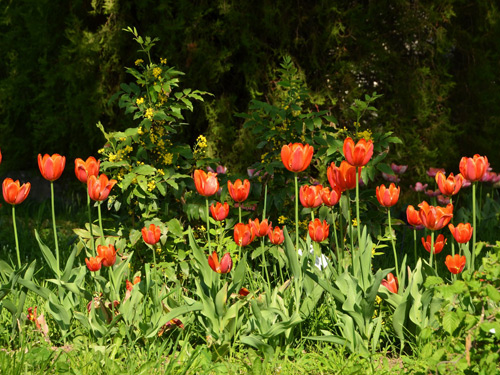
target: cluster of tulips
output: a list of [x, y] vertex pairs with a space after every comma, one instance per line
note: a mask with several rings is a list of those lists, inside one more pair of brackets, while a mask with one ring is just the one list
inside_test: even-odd
[[[328, 188], [321, 185], [303, 185], [298, 189], [297, 174], [307, 169], [313, 157], [314, 148], [307, 144], [295, 143], [282, 146], [281, 159], [286, 169], [295, 174], [296, 193], [303, 207], [313, 209], [323, 204], [331, 208], [340, 202], [341, 195], [356, 188], [356, 223], [360, 226], [359, 207], [359, 187], [362, 168], [369, 162], [373, 155], [373, 141], [362, 139], [355, 143], [351, 137], [344, 140], [343, 151], [345, 159], [338, 166], [333, 163], [327, 168]], [[469, 223], [459, 223], [455, 226], [451, 222], [453, 214], [452, 196], [458, 193], [463, 184], [473, 183], [473, 199], [475, 199], [475, 182], [484, 180], [489, 165], [486, 157], [475, 155], [471, 158], [463, 157], [459, 165], [460, 173], [456, 176], [452, 173], [448, 176], [441, 170], [436, 170], [435, 178], [441, 195], [449, 199], [447, 206], [434, 206], [425, 201], [418, 204], [419, 211], [412, 204], [407, 207], [407, 221], [415, 231], [424, 227], [431, 231], [431, 235], [422, 238], [422, 244], [430, 254], [430, 265], [432, 266], [433, 255], [438, 254], [446, 242], [443, 233], [434, 240], [434, 233], [447, 225], [455, 240], [460, 244], [468, 243], [474, 233], [473, 248], [475, 243], [475, 202], [473, 206], [473, 226]], [[245, 246], [251, 243], [256, 236], [268, 236], [273, 244], [280, 244], [283, 240], [283, 230], [278, 227], [273, 228], [267, 219], [256, 219], [242, 224], [240, 215], [240, 222], [234, 226], [234, 240], [238, 246]], [[208, 211], [208, 198], [219, 191], [218, 173], [195, 170], [194, 181], [198, 193], [207, 198], [207, 213]], [[376, 197], [381, 206], [387, 209], [389, 230], [391, 234], [390, 208], [398, 203], [401, 189], [393, 182], [388, 186], [383, 184], [375, 188]], [[329, 238], [329, 226], [326, 220], [315, 219], [312, 211], [312, 219], [308, 225], [309, 235], [312, 241], [321, 242]], [[250, 181], [237, 180], [233, 183], [228, 181], [228, 190], [231, 197], [235, 202], [243, 202], [248, 196], [250, 189]], [[466, 258], [461, 251], [455, 255], [453, 247], [453, 254], [446, 257], [445, 264], [451, 273], [458, 274], [465, 268]], [[230, 254], [226, 253], [219, 265], [216, 251], [209, 257], [209, 263], [213, 270], [220, 273], [230, 272], [232, 265]], [[391, 237], [395, 260], [396, 276], [390, 273], [382, 284], [396, 294], [399, 274], [397, 255], [392, 233]], [[223, 220], [229, 215], [229, 204], [217, 202], [210, 205], [210, 211], [214, 220]], [[298, 248], [298, 200], [296, 200], [296, 243]], [[337, 252], [343, 252], [343, 234], [341, 247], [336, 243]], [[352, 242], [352, 224], [348, 223], [349, 228]], [[349, 206], [350, 199], [346, 199]]]

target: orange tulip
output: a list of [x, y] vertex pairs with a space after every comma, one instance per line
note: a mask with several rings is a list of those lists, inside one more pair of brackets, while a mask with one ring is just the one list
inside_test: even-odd
[[325, 220], [324, 219], [322, 223], [317, 217], [315, 220], [310, 222], [308, 226], [309, 232], [309, 234], [312, 240], [316, 242], [321, 242], [328, 238], [329, 232], [329, 226]]
[[231, 258], [230, 253], [226, 253], [222, 258], [220, 263], [219, 264], [218, 256], [216, 251], [215, 251], [208, 257], [208, 261], [209, 265], [215, 272], [225, 274], [230, 272], [232, 268], [233, 263]]
[[2, 161], [2, 154], [0, 149], [0, 165]]
[[383, 279], [381, 283], [381, 285], [382, 285], [388, 289], [391, 292], [395, 294], [399, 293], [398, 292], [398, 279], [391, 273], [390, 272], [387, 276], [387, 279]]
[[440, 171], [436, 174], [435, 179], [442, 194], [446, 196], [451, 196], [457, 194], [461, 188], [464, 178], [460, 173], [455, 176], [451, 172], [447, 179], [444, 174]]
[[306, 185], [300, 186], [300, 191], [299, 195], [301, 204], [306, 208], [316, 208], [322, 204], [322, 199], [320, 193], [322, 189], [322, 185], [316, 185], [312, 186]]
[[418, 205], [420, 209], [419, 216], [421, 220], [423, 225], [428, 229], [433, 230], [437, 230], [441, 229], [448, 224], [453, 216], [453, 205], [449, 204], [445, 207], [436, 206], [431, 206], [425, 201], [424, 201]]
[[268, 221], [268, 219], [264, 219], [261, 223], [257, 217], [255, 220], [249, 220], [249, 224], [253, 227], [253, 231], [257, 237], [263, 237], [267, 235], [272, 230], [271, 225]]
[[417, 227], [422, 226], [422, 222], [420, 218], [419, 213], [411, 204], [407, 208], [406, 212], [407, 216], [407, 220], [408, 224], [414, 227]]
[[327, 187], [323, 188], [320, 193], [323, 202], [326, 206], [331, 207], [337, 204], [339, 201], [341, 197], [341, 191], [339, 187], [335, 186], [331, 190]]
[[92, 175], [97, 177], [99, 174], [100, 165], [100, 161], [96, 160], [92, 155], [85, 161], [79, 158], [75, 159], [75, 174], [79, 181], [83, 183], [87, 183], [88, 177]]
[[218, 202], [214, 205], [213, 203], [210, 207], [210, 211], [213, 217], [216, 221], [220, 221], [225, 220], [229, 213], [229, 206], [227, 202], [226, 201], [223, 205], [219, 202]]
[[[433, 254], [437, 254], [441, 252], [443, 248], [447, 241], [447, 239], [445, 239], [443, 234], [439, 234], [434, 242], [434, 245], [433, 250], [434, 248]], [[430, 254], [431, 248], [431, 237], [429, 234], [426, 239], [423, 236], [421, 239], [424, 247]]]
[[246, 246], [252, 242], [255, 236], [255, 233], [251, 225], [242, 223], [237, 223], [234, 228], [234, 240], [238, 246]]
[[277, 226], [272, 229], [270, 228], [269, 232], [268, 233], [269, 240], [275, 245], [279, 245], [283, 243], [284, 241], [284, 231]]
[[[339, 168], [334, 164], [336, 163], [331, 163], [327, 170], [327, 174], [328, 180], [333, 189], [336, 185], [342, 191], [354, 189], [356, 185], [356, 167], [352, 165], [345, 161], [342, 161]], [[361, 168], [359, 168], [358, 176], [361, 176]]]
[[373, 154], [373, 144], [372, 140], [367, 141], [363, 138], [359, 140], [355, 146], [353, 139], [349, 137], [344, 141], [343, 149], [344, 155], [348, 163], [354, 166], [359, 167], [363, 166], [367, 164], [371, 158]]
[[92, 257], [88, 259], [86, 257], [85, 261], [87, 266], [89, 270], [89, 271], [94, 272], [100, 270], [102, 265], [102, 261], [100, 257]]
[[4, 199], [6, 203], [8, 203], [12, 205], [16, 205], [21, 203], [25, 200], [29, 193], [31, 188], [31, 184], [29, 182], [22, 185], [21, 186], [18, 180], [14, 181], [10, 178], [6, 178], [3, 182], [2, 186], [3, 194]]
[[219, 189], [219, 184], [216, 173], [209, 172], [207, 173], [202, 170], [195, 170], [194, 174], [194, 178], [195, 186], [199, 194], [203, 196], [208, 197], [216, 193]]
[[244, 297], [248, 295], [250, 293], [248, 289], [244, 287], [240, 288], [240, 289], [238, 293], [240, 296]]
[[140, 276], [135, 276], [133, 280], [133, 283], [128, 280], [126, 280], [126, 290], [131, 291], [132, 291], [134, 285], [138, 284], [141, 280]]
[[462, 157], [459, 166], [460, 171], [464, 178], [470, 181], [477, 181], [481, 180], [483, 176], [486, 172], [488, 168], [489, 164], [488, 160], [486, 156], [480, 156], [476, 154], [472, 157], [474, 158]]
[[458, 243], [465, 243], [469, 242], [472, 236], [473, 230], [470, 223], [459, 223], [456, 228], [453, 224], [449, 223], [448, 227], [453, 236]]
[[245, 201], [248, 197], [250, 189], [250, 183], [248, 179], [245, 179], [243, 183], [240, 179], [237, 179], [234, 184], [229, 181], [228, 182], [228, 190], [231, 197], [235, 202], [241, 202]]
[[376, 195], [377, 199], [382, 206], [386, 207], [390, 207], [396, 204], [399, 198], [400, 191], [400, 187], [396, 187], [394, 183], [391, 183], [388, 189], [385, 185], [381, 185], [376, 188]]
[[105, 245], [100, 245], [97, 247], [98, 259], [99, 257], [102, 261], [102, 265], [106, 267], [110, 267], [114, 265], [116, 261], [116, 251], [113, 245], [103, 246]]
[[95, 201], [102, 201], [108, 198], [110, 192], [113, 187], [117, 182], [117, 181], [113, 179], [109, 180], [105, 174], [102, 174], [98, 177], [93, 175], [89, 176], [87, 183], [88, 193], [91, 199]]
[[52, 156], [45, 154], [42, 159], [41, 153], [38, 156], [38, 162], [39, 168], [41, 173], [44, 178], [50, 181], [54, 181], [58, 179], [61, 175], [65, 167], [65, 163], [66, 159], [65, 157], [58, 154], [53, 154]]
[[146, 227], [142, 228], [142, 235], [144, 242], [150, 245], [154, 245], [160, 240], [161, 234], [161, 229], [160, 227], [155, 225], [156, 224], [150, 224], [148, 229], [148, 227]]
[[292, 172], [297, 173], [305, 170], [309, 165], [312, 159], [313, 154], [314, 150], [313, 146], [307, 144], [303, 145], [300, 143], [292, 143], [283, 146], [281, 152], [281, 158], [285, 168]]
[[460, 256], [459, 254], [455, 254], [454, 256], [449, 255], [446, 257], [445, 264], [451, 273], [456, 274], [462, 272], [465, 266], [466, 262], [466, 257], [464, 256]]

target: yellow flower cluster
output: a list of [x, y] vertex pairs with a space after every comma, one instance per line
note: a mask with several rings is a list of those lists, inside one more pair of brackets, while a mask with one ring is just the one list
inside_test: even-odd
[[372, 140], [372, 131], [368, 129], [362, 132], [359, 132], [358, 134], [360, 138], [364, 138], [367, 141]]
[[144, 133], [143, 129], [141, 128], [143, 127], [139, 127], [137, 130], [137, 132], [139, 135], [143, 135]]
[[[163, 158], [163, 162], [165, 165], [169, 165], [172, 164], [173, 158], [173, 154], [171, 153], [166, 153]], [[164, 176], [164, 173], [162, 170], [163, 174]]]
[[282, 216], [278, 217], [278, 224], [285, 224], [285, 223], [287, 219], [285, 216], [281, 215]]
[[148, 185], [148, 191], [152, 192], [156, 187], [156, 185], [155, 181], [149, 181], [147, 185]]
[[138, 66], [143, 63], [144, 63], [144, 60], [142, 59], [138, 59], [135, 61], [135, 65]]
[[145, 98], [141, 97], [137, 99], [136, 98], [136, 103], [138, 106], [144, 103], [144, 99]]
[[154, 119], [153, 118], [154, 113], [153, 108], [148, 108], [145, 113], [145, 117], [149, 119], [150, 120]]
[[133, 148], [131, 146], [127, 145], [122, 149], [118, 150], [116, 154], [111, 153], [110, 155], [109, 153], [108, 160], [111, 162], [117, 162], [123, 160], [124, 156], [128, 154], [133, 151]]
[[159, 67], [155, 67], [154, 69], [153, 67], [153, 74], [155, 78], [157, 78], [161, 75], [162, 71], [163, 70]]
[[161, 65], [162, 64], [166, 64], [167, 63], [167, 59], [165, 58], [160, 58]]
[[202, 135], [199, 135], [197, 139], [194, 148], [194, 154], [202, 154], [207, 150], [205, 150], [208, 146], [206, 137]]

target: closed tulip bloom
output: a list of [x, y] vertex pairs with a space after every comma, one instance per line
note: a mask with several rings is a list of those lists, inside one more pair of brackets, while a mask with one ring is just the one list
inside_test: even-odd
[[459, 254], [455, 254], [454, 256], [449, 255], [446, 257], [445, 264], [450, 272], [454, 274], [457, 274], [462, 272], [465, 266], [466, 262], [466, 257], [464, 256], [460, 256]]
[[31, 184], [29, 182], [22, 185], [21, 186], [18, 180], [14, 181], [10, 178], [6, 178], [3, 182], [2, 186], [3, 194], [4, 199], [6, 203], [8, 203], [12, 205], [16, 205], [21, 203], [25, 200], [29, 193], [31, 188]]
[[220, 274], [225, 274], [230, 272], [232, 268], [233, 264], [230, 254], [231, 253], [227, 253], [224, 255], [219, 264], [218, 256], [216, 251], [214, 251], [208, 258], [208, 262], [210, 267], [216, 272]]
[[341, 197], [341, 189], [336, 186], [330, 190], [328, 187], [324, 187], [321, 191], [320, 193], [323, 203], [324, 204], [329, 207], [336, 205], [339, 201]]
[[229, 181], [228, 182], [228, 190], [231, 197], [235, 202], [241, 202], [245, 201], [248, 197], [250, 189], [250, 183], [248, 179], [245, 179], [243, 183], [240, 179], [237, 179], [234, 184]]
[[324, 219], [322, 223], [317, 217], [315, 220], [310, 222], [308, 227], [309, 231], [309, 234], [312, 240], [316, 242], [321, 242], [328, 238], [329, 232], [329, 226], [325, 220]]
[[225, 220], [229, 213], [229, 206], [227, 202], [226, 201], [223, 205], [219, 202], [218, 201], [215, 205], [211, 203], [210, 210], [212, 216], [216, 221], [220, 221]]
[[142, 228], [142, 235], [144, 242], [150, 245], [154, 245], [155, 244], [160, 240], [161, 234], [161, 229], [160, 227], [155, 225], [156, 224], [151, 224], [147, 227]]
[[272, 230], [271, 225], [268, 221], [268, 219], [264, 219], [261, 223], [257, 217], [255, 220], [249, 220], [249, 224], [252, 226], [254, 234], [258, 237], [263, 237], [267, 235]]
[[194, 174], [194, 178], [195, 186], [199, 194], [203, 196], [208, 197], [216, 193], [219, 189], [219, 184], [216, 173], [209, 172], [207, 173], [202, 170], [195, 170]]
[[113, 179], [109, 180], [105, 174], [102, 174], [98, 177], [93, 175], [89, 176], [87, 181], [88, 193], [91, 199], [95, 201], [102, 201], [108, 198], [110, 192], [113, 187], [117, 182], [117, 181]]
[[[333, 162], [327, 169], [327, 177], [330, 184], [333, 189], [336, 186], [342, 191], [354, 189], [356, 185], [356, 167], [343, 160], [338, 168]], [[361, 168], [359, 168], [358, 176], [361, 177]]]
[[116, 251], [113, 245], [103, 246], [105, 245], [99, 245], [97, 248], [98, 257], [102, 260], [102, 265], [106, 267], [110, 267], [114, 265], [116, 261]]
[[376, 188], [376, 195], [377, 199], [382, 206], [386, 207], [390, 207], [396, 204], [399, 198], [400, 191], [400, 187], [396, 187], [394, 183], [391, 183], [388, 189], [385, 185], [381, 185]]
[[65, 163], [66, 159], [65, 157], [58, 154], [53, 154], [52, 156], [45, 154], [42, 159], [41, 153], [38, 156], [38, 162], [39, 168], [41, 173], [44, 178], [50, 181], [54, 181], [58, 179], [61, 175], [65, 167]]
[[315, 185], [311, 186], [307, 185], [300, 186], [300, 191], [299, 196], [301, 204], [306, 208], [316, 208], [322, 204], [322, 199], [320, 193], [322, 189], [322, 185]]
[[460, 173], [455, 176], [452, 173], [446, 178], [443, 172], [438, 172], [435, 177], [437, 183], [440, 191], [443, 195], [447, 196], [451, 196], [457, 194], [461, 188], [464, 178]]
[[126, 280], [126, 290], [131, 291], [132, 291], [134, 285], [138, 284], [141, 280], [140, 276], [135, 276], [133, 280], [133, 283], [128, 280]]
[[422, 203], [418, 205], [420, 209], [419, 214], [421, 220], [423, 225], [428, 229], [433, 230], [438, 230], [449, 224], [450, 221], [453, 216], [453, 205], [449, 203], [446, 207], [436, 206], [430, 206], [425, 200]]
[[367, 164], [371, 158], [373, 154], [373, 144], [372, 140], [366, 141], [364, 138], [360, 139], [355, 145], [353, 139], [349, 137], [344, 140], [343, 149], [344, 155], [348, 163], [354, 166], [359, 167], [363, 166]]
[[270, 241], [275, 245], [279, 245], [283, 243], [284, 241], [284, 234], [283, 230], [276, 226], [269, 231], [268, 236]]
[[420, 218], [419, 213], [411, 204], [407, 208], [406, 212], [407, 216], [407, 220], [408, 224], [414, 227], [418, 227], [422, 226], [422, 222]]
[[283, 146], [281, 152], [281, 158], [285, 168], [292, 172], [296, 173], [304, 171], [309, 165], [311, 161], [314, 152], [314, 148], [307, 144], [303, 145], [300, 143], [292, 143]]
[[473, 233], [473, 229], [470, 223], [459, 223], [456, 227], [451, 224], [448, 225], [448, 227], [453, 236], [458, 243], [465, 243], [469, 242], [471, 238]]
[[[434, 248], [433, 254], [437, 254], [441, 252], [443, 248], [447, 241], [443, 234], [439, 234], [434, 242], [434, 245], [433, 250]], [[431, 237], [429, 234], [426, 239], [423, 236], [421, 239], [424, 247], [430, 254], [431, 248]]]
[[390, 272], [387, 276], [387, 279], [383, 279], [381, 283], [381, 285], [385, 287], [391, 292], [395, 294], [399, 293], [398, 292], [398, 279], [391, 273]]
[[100, 165], [100, 161], [96, 160], [92, 155], [85, 161], [79, 158], [75, 159], [75, 174], [79, 181], [83, 183], [87, 183], [88, 177], [92, 175], [97, 177], [99, 174]]
[[87, 267], [90, 270], [88, 271], [94, 272], [100, 270], [102, 265], [102, 262], [100, 257], [92, 257], [88, 259], [86, 258], [85, 260]]
[[464, 178], [470, 181], [477, 181], [481, 180], [483, 176], [486, 172], [489, 166], [488, 160], [486, 156], [480, 156], [476, 154], [472, 157], [474, 158], [462, 157], [459, 166], [460, 172]]
[[255, 232], [253, 230], [251, 225], [242, 223], [237, 223], [234, 228], [234, 239], [235, 243], [239, 246], [246, 246], [252, 242], [255, 236]]

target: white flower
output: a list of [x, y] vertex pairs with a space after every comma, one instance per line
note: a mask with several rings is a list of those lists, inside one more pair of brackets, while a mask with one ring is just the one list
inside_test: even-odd
[[[320, 270], [321, 270], [327, 267], [328, 263], [326, 256], [323, 254], [322, 253], [320, 257], [316, 256], [315, 259], [315, 266]], [[310, 254], [314, 254], [314, 250], [312, 244], [311, 245], [310, 250]], [[301, 249], [299, 249], [298, 252], [298, 253], [301, 257], [303, 253]]]
[[495, 328], [491, 328], [489, 331], [490, 333], [495, 334], [496, 334], [496, 332]]

